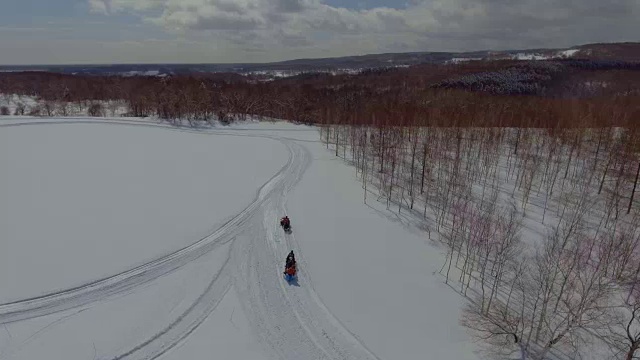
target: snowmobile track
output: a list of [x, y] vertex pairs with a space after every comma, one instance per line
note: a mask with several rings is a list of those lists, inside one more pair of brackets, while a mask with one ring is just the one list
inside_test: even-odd
[[104, 358], [105, 360], [138, 359], [156, 359], [188, 338], [189, 335], [198, 328], [215, 309], [225, 296], [231, 287], [230, 267], [228, 266], [231, 251], [229, 250], [226, 260], [209, 284], [205, 290], [184, 312], [163, 329], [135, 347], [119, 355], [111, 357]]
[[[285, 234], [277, 222], [280, 214], [286, 214], [286, 196], [300, 180], [311, 163], [311, 155], [306, 147], [293, 143], [292, 148], [296, 166], [290, 180], [276, 192], [276, 196], [264, 204], [262, 216], [255, 219], [254, 232], [247, 236], [244, 250], [236, 255], [249, 260], [239, 264], [239, 279], [234, 283], [244, 310], [253, 326], [256, 335], [271, 353], [273, 358], [285, 360], [302, 359], [379, 359], [329, 311], [315, 292], [309, 276], [303, 254], [294, 234]], [[297, 254], [299, 267], [297, 281], [287, 282], [281, 274], [282, 257], [293, 249]], [[296, 233], [301, 235], [305, 232], [299, 229]]]
[[[0, 305], [0, 324], [5, 324], [51, 314], [86, 305], [96, 301], [101, 301], [145, 284], [179, 268], [222, 245], [230, 241], [238, 232], [242, 231], [245, 223], [267, 198], [279, 182], [285, 181], [288, 169], [292, 166], [292, 160], [290, 155], [287, 163], [269, 180], [258, 190], [255, 198], [246, 208], [213, 232], [188, 246], [129, 270], [101, 279], [78, 286], [53, 292], [43, 295], [11, 302]], [[30, 122], [17, 125], [36, 125], [89, 124], [110, 124], [110, 122], [98, 121], [71, 121], [67, 122]], [[132, 125], [172, 129], [167, 126], [150, 124]], [[234, 135], [221, 132], [206, 132], [211, 135]], [[273, 138], [269, 136], [235, 134], [239, 136], [247, 136]], [[116, 124], [131, 126], [130, 122], [119, 122]], [[17, 124], [1, 125], [8, 126]]]
[[[215, 132], [183, 128], [144, 121], [73, 119], [59, 122], [36, 121], [21, 123], [0, 124], [0, 127], [35, 125], [96, 124], [139, 126], [208, 135], [247, 136], [269, 138], [285, 145], [289, 153], [289, 160], [276, 174], [259, 189], [253, 202], [211, 234], [184, 248], [132, 269], [76, 287], [50, 293], [45, 295], [0, 305], [0, 325], [64, 311], [122, 294], [171, 272], [224, 245], [229, 245], [229, 253], [224, 263], [198, 298], [184, 311], [165, 326], [121, 354], [100, 357], [105, 360], [138, 359], [156, 359], [183, 342], [209, 317], [233, 285], [255, 336], [274, 359], [380, 359], [331, 313], [314, 289], [304, 256], [294, 234], [284, 234], [277, 221], [280, 215], [286, 213], [286, 196], [302, 178], [312, 161], [310, 152], [294, 139], [264, 134], [242, 134], [244, 129], [215, 129]], [[295, 249], [300, 266], [297, 283], [288, 283], [281, 275], [281, 256]]]

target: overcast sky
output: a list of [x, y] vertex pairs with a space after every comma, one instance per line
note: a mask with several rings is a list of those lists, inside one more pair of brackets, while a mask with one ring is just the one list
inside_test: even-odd
[[495, 50], [546, 47], [565, 47], [594, 42], [640, 41], [640, 0], [2, 0], [0, 6], [0, 64], [141, 63], [265, 62], [298, 58], [340, 56], [382, 52]]

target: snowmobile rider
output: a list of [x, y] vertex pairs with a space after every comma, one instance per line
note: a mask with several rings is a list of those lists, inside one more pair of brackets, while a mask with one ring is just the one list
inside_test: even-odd
[[285, 268], [290, 268], [291, 266], [295, 266], [296, 263], [294, 254], [293, 249], [288, 255], [286, 259], [286, 264]]
[[280, 220], [280, 222], [281, 226], [285, 227], [289, 227], [290, 225], [290, 221], [287, 215]]
[[286, 262], [284, 274], [289, 276], [291, 277], [295, 276], [295, 275], [297, 271], [296, 267], [296, 263], [294, 254], [292, 250], [288, 255], [286, 259]]

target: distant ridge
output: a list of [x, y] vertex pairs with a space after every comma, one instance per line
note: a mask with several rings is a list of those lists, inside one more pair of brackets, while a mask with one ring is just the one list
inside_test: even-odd
[[298, 59], [268, 63], [204, 64], [136, 64], [56, 65], [0, 65], [0, 71], [43, 71], [67, 74], [135, 76], [162, 76], [182, 74], [229, 73], [244, 74], [262, 74], [275, 77], [293, 75], [303, 72], [350, 72], [366, 69], [396, 67], [403, 67], [421, 64], [441, 64], [480, 60], [485, 61], [509, 59], [520, 60], [539, 60], [568, 58], [598, 60], [614, 60], [632, 62], [640, 62], [640, 42], [626, 42], [624, 43], [599, 43], [582, 45], [566, 48], [553, 48], [495, 51], [490, 50], [467, 52], [424, 52], [386, 53], [327, 58]]

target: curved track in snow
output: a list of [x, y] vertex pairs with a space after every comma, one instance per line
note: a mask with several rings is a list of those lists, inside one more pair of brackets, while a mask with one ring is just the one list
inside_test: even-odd
[[[255, 132], [251, 134], [242, 134], [243, 130], [220, 129], [213, 131], [178, 128], [153, 122], [134, 120], [89, 120], [75, 119], [52, 122], [40, 121], [0, 124], [0, 127], [73, 124], [101, 124], [151, 127], [211, 135], [251, 136], [268, 138], [284, 143], [290, 155], [287, 163], [267, 182], [258, 190], [255, 198], [247, 207], [211, 234], [184, 248], [132, 269], [76, 287], [50, 293], [45, 295], [0, 305], [0, 325], [60, 312], [104, 300], [132, 290], [180, 268], [198, 258], [227, 244], [231, 245], [225, 262], [203, 291], [183, 313], [166, 322], [166, 326], [142, 340], [135, 346], [104, 358], [109, 359], [155, 359], [186, 340], [215, 309], [230, 288], [234, 287], [256, 337], [274, 359], [379, 359], [365, 345], [338, 320], [324, 304], [313, 288], [310, 275], [306, 272], [304, 257], [296, 241], [295, 233], [285, 236], [276, 220], [286, 211], [286, 195], [300, 180], [312, 161], [308, 150], [293, 139]], [[298, 283], [288, 284], [282, 276], [282, 257], [291, 249], [295, 248], [300, 266]]]
[[[280, 215], [286, 213], [286, 194], [293, 188], [309, 165], [311, 156], [306, 148], [297, 144], [293, 147], [294, 171], [291, 175], [292, 179], [279, 190], [276, 195], [263, 205], [261, 214], [255, 218], [251, 233], [243, 238], [239, 237], [238, 242], [246, 241], [236, 252], [239, 281], [235, 282], [244, 310], [253, 326], [256, 334], [271, 352], [272, 357], [279, 359], [379, 359], [359, 339], [341, 324], [326, 307], [314, 290], [306, 269], [304, 258], [295, 240], [296, 229], [289, 235], [285, 234], [274, 219], [278, 219]], [[296, 251], [299, 265], [298, 280], [292, 283], [287, 282], [283, 277], [282, 256], [292, 249]]]
[[[46, 315], [78, 307], [128, 291], [135, 287], [145, 284], [194, 260], [231, 240], [239, 231], [243, 230], [244, 224], [277, 187], [279, 183], [285, 181], [288, 168], [292, 166], [292, 161], [290, 157], [288, 163], [259, 189], [254, 200], [243, 210], [212, 233], [186, 247], [137, 267], [105, 278], [93, 281], [76, 287], [60, 290], [43, 295], [2, 304], [0, 304], [0, 324], [4, 324]], [[3, 126], [80, 124], [102, 124], [106, 122], [86, 121], [57, 122], [45, 122], [2, 125]], [[165, 126], [150, 123], [134, 125], [139, 126], [166, 128]], [[127, 122], [119, 122], [120, 125], [132, 125]], [[229, 135], [224, 132], [218, 135]], [[216, 133], [207, 133], [217, 135]]]

